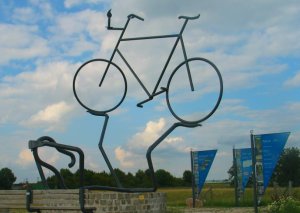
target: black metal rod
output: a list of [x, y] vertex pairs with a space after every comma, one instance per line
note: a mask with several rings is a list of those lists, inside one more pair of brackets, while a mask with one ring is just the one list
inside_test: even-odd
[[163, 93], [167, 91], [167, 89], [162, 87], [160, 91], [159, 91], [154, 94], [153, 94], [148, 98], [142, 101], [137, 104], [138, 107], [143, 107], [143, 104], [152, 100], [154, 99], [152, 98]]
[[53, 166], [43, 161], [39, 158], [37, 149], [33, 151], [33, 153], [38, 169], [40, 173], [41, 178], [43, 183], [43, 185], [45, 185], [49, 187], [47, 180], [46, 181], [45, 176], [41, 166], [42, 166], [48, 169], [54, 173], [58, 180], [58, 187], [62, 189], [66, 189], [67, 188], [65, 184], [64, 180], [59, 171]]
[[168, 35], [164, 35], [152, 36], [138, 37], [126, 38], [122, 38], [121, 41], [127, 41], [142, 40], [153, 39], [168, 38], [178, 37], [180, 35], [178, 34], [172, 34]]
[[[187, 24], [188, 20], [188, 19], [185, 20], [179, 34], [159, 35], [153, 36], [137, 37], [127, 38], [123, 38], [123, 36], [126, 30], [130, 20], [130, 18], [128, 18], [120, 36], [114, 49], [108, 64], [103, 75], [99, 84], [99, 86], [101, 86], [106, 75], [109, 67], [113, 59], [116, 52], [118, 52], [121, 57], [127, 66], [133, 74], [148, 96], [149, 98], [137, 104], [138, 107], [142, 107], [142, 103], [143, 104], [153, 99], [150, 97], [155, 95], [164, 74], [173, 55], [179, 41], [180, 39], [181, 41], [182, 47], [185, 60], [186, 62], [187, 60], [187, 55], [185, 50], [184, 43], [182, 38], [182, 34]], [[118, 47], [121, 41], [128, 41], [139, 40], [154, 39], [167, 38], [171, 38], [173, 37], [177, 38], [173, 47], [163, 68], [155, 86], [151, 95], [145, 86], [141, 81], [129, 64], [121, 53], [118, 49]], [[189, 80], [192, 92], [193, 90], [194, 92], [194, 88], [190, 71], [188, 63], [186, 63]]]
[[236, 151], [236, 150], [233, 146], [233, 161], [234, 177], [235, 193], [235, 202], [236, 206], [239, 206], [239, 201], [238, 188], [238, 184], [237, 169]]
[[180, 32], [180, 35], [182, 35], [185, 28], [187, 24], [188, 20], [187, 18], [186, 20], [185, 20]]
[[138, 82], [141, 86], [148, 96], [149, 98], [151, 95], [150, 93], [140, 79], [134, 71], [133, 69], [122, 54], [118, 49], [116, 50], [117, 52], [123, 60], [127, 66]]
[[37, 152], [36, 148], [35, 150], [32, 150], [36, 165], [38, 169], [39, 174], [41, 178], [42, 183], [44, 188], [48, 189], [49, 187], [48, 183], [45, 177], [42, 167], [40, 163], [40, 161], [39, 157], [37, 153]]
[[[154, 89], [152, 93], [156, 93], [157, 89], [158, 88], [162, 78], [169, 63], [173, 55], [178, 43], [182, 36], [184, 30], [188, 21], [189, 20], [185, 20], [185, 21], [181, 29], [179, 34], [176, 36], [177, 38], [173, 47], [166, 62], [162, 71], [156, 84]], [[185, 61], [187, 60], [186, 58]]]
[[257, 188], [256, 171], [256, 150], [254, 142], [254, 137], [252, 129], [250, 132], [251, 145], [252, 155], [252, 169], [253, 185], [253, 193], [254, 205], [254, 209], [255, 213], [258, 213], [258, 205], [257, 192]]
[[122, 185], [117, 176], [109, 160], [103, 147], [104, 138], [108, 122], [109, 118], [110, 117], [106, 114], [104, 115], [105, 119], [103, 127], [101, 131], [101, 134], [98, 146], [103, 157], [113, 177], [118, 187], [122, 187]]
[[161, 72], [161, 73], [157, 82], [152, 93], [153, 94], [155, 94], [164, 74], [171, 59], [174, 53], [178, 43], [180, 39], [178, 36], [173, 47], [164, 66], [162, 71]]
[[182, 36], [180, 36], [180, 39], [182, 47], [184, 57], [185, 63], [186, 61], [186, 65], [188, 76], [189, 82], [191, 87], [191, 91], [194, 91], [194, 87], [191, 74], [189, 64], [187, 60], [188, 58], [187, 59], [187, 54], [185, 48], [184, 42]]
[[82, 213], [93, 213], [96, 208], [90, 208], [86, 209], [85, 206], [85, 190], [82, 186], [80, 189], [79, 187], [79, 199], [80, 209]]
[[76, 152], [79, 154], [79, 163], [80, 179], [80, 186], [83, 186], [84, 184], [84, 174], [83, 176], [84, 168], [84, 154], [82, 150], [80, 148], [67, 145], [63, 144], [55, 143], [44, 142], [44, 145], [47, 146], [56, 148], [56, 147]]
[[126, 23], [124, 27], [124, 29], [122, 29], [122, 31], [115, 47], [109, 61], [108, 65], [107, 65], [104, 73], [99, 84], [99, 86], [101, 86], [103, 82], [109, 68], [110, 64], [112, 61], [117, 50], [123, 36], [126, 30], [130, 20], [130, 18], [128, 18]]
[[[69, 156], [71, 158], [71, 162], [68, 164], [69, 168], [73, 167], [75, 165], [76, 161], [75, 155], [71, 152], [63, 149], [61, 149], [57, 147], [56, 148], [57, 151]], [[43, 136], [39, 138], [36, 140], [41, 141], [46, 141], [56, 143], [56, 141], [52, 138], [48, 136]]]
[[[73, 151], [73, 152], [77, 152], [79, 156], [79, 168], [80, 182], [80, 186], [84, 186], [84, 155], [83, 151], [79, 148], [78, 147], [70, 146], [53, 142], [47, 141], [35, 140], [37, 141], [29, 141], [30, 146], [32, 146], [31, 149], [33, 152], [34, 157], [42, 180], [44, 184], [48, 185], [41, 167], [42, 166], [50, 170], [55, 174], [59, 181], [59, 187], [64, 188], [66, 188], [64, 181], [58, 170], [54, 167], [47, 163], [41, 160], [38, 155], [38, 148], [40, 147], [47, 146], [52, 147], [57, 149]], [[34, 144], [36, 145], [31, 145]]]
[[33, 201], [33, 191], [31, 189], [27, 189], [26, 192], [26, 210], [29, 212], [34, 212], [41, 213], [41, 211], [39, 209], [33, 208], [32, 209], [31, 205]]
[[176, 128], [180, 126], [192, 128], [199, 126], [201, 126], [197, 124], [195, 125], [189, 125], [184, 123], [178, 122], [179, 123], [175, 123], [163, 134], [149, 147], [146, 154], [146, 158], [148, 163], [149, 168], [152, 179], [153, 185], [156, 192], [157, 186], [158, 188], [157, 182], [154, 171], [154, 169], [151, 157], [152, 152], [167, 136]]
[[149, 167], [149, 169], [151, 176], [153, 187], [147, 188], [135, 188], [115, 187], [97, 185], [85, 186], [81, 188], [83, 189], [96, 190], [105, 190], [110, 191], [125, 192], [129, 193], [144, 192], [152, 192], [156, 191], [158, 186], [157, 181], [155, 175], [154, 169], [151, 156], [152, 152], [169, 134], [176, 128], [180, 126], [191, 128], [194, 128], [202, 125], [198, 124], [192, 124], [192, 125], [184, 123], [178, 122], [179, 123], [175, 123], [160, 137], [148, 148], [146, 155], [147, 162]]
[[138, 107], [142, 108], [144, 103], [146, 103], [152, 100], [153, 100], [153, 96], [150, 96], [150, 97], [138, 103], [137, 102], [137, 107]]

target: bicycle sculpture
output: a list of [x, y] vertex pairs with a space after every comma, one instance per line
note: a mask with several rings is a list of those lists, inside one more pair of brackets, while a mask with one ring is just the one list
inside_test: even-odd
[[[134, 14], [128, 15], [126, 23], [123, 27], [111, 27], [111, 19], [112, 15], [110, 9], [107, 14], [108, 20], [107, 30], [117, 30], [121, 32], [118, 40], [111, 56], [109, 59], [93, 59], [86, 62], [81, 65], [76, 72], [73, 79], [73, 90], [75, 97], [80, 105], [86, 109], [91, 114], [97, 116], [102, 116], [105, 118], [98, 146], [111, 173], [118, 187], [98, 186], [86, 186], [83, 188], [92, 189], [100, 189], [125, 192], [137, 192], [156, 191], [157, 185], [151, 157], [151, 153], [174, 129], [180, 126], [184, 127], [193, 128], [201, 125], [200, 123], [209, 118], [217, 109], [222, 98], [223, 90], [223, 84], [221, 75], [217, 67], [210, 61], [204, 58], [198, 57], [188, 58], [182, 36], [187, 24], [189, 21], [198, 19], [201, 16], [199, 15], [193, 17], [183, 16], [178, 17], [183, 20], [183, 24], [178, 34], [162, 35], [142, 37], [134, 37], [126, 38], [124, 34], [131, 20], [136, 19], [144, 21], [144, 19]], [[127, 83], [126, 76], [118, 65], [113, 62], [114, 58], [117, 53], [122, 59], [147, 96], [145, 100], [137, 103], [137, 107], [143, 107], [144, 104], [150, 101], [155, 97], [162, 94], [166, 95], [167, 106], [171, 113], [178, 121], [172, 125], [169, 129], [148, 148], [146, 156], [153, 184], [153, 188], [124, 188], [113, 169], [103, 147], [103, 142], [109, 118], [108, 113], [118, 108], [125, 99], [127, 91]], [[183, 115], [180, 114], [174, 109], [172, 100], [170, 98], [171, 86], [174, 76], [178, 75], [179, 71], [183, 69], [186, 71], [186, 79], [180, 79], [183, 81], [188, 81], [188, 88], [191, 93], [198, 88], [196, 84], [198, 81], [193, 78], [195, 70], [192, 71], [191, 64], [195, 62], [205, 63], [209, 69], [217, 78], [217, 97], [213, 106], [206, 114], [199, 117], [193, 116], [193, 119], [188, 119]], [[155, 86], [151, 93], [148, 89], [121, 52], [118, 46], [123, 42], [138, 40], [157, 39], [162, 38], [175, 38], [175, 42], [159, 76]], [[92, 67], [98, 70], [100, 75], [92, 77], [99, 79], [97, 87], [99, 90], [103, 89], [103, 85], [108, 84], [110, 88], [114, 86], [108, 79], [110, 74], [119, 75], [119, 79], [118, 84], [123, 83], [123, 91], [118, 91], [121, 93], [114, 96], [119, 97], [118, 101], [105, 109], [98, 110], [99, 105], [91, 106], [86, 102], [83, 93], [79, 92], [79, 76], [84, 76]], [[159, 87], [169, 64], [179, 43], [180, 43], [184, 59], [174, 70], [170, 75], [165, 87]], [[201, 77], [201, 69], [196, 71], [196, 75]], [[109, 101], [102, 102], [103, 106]], [[101, 67], [103, 67], [103, 73], [100, 72]], [[104, 66], [98, 66], [102, 63]]]

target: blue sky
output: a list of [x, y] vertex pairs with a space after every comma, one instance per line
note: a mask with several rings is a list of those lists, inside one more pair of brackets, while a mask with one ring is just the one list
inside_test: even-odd
[[[182, 23], [177, 17], [181, 15], [194, 15], [201, 14], [200, 19], [189, 23], [184, 33], [184, 38], [188, 55], [207, 58], [215, 63], [222, 74], [224, 81], [224, 95], [220, 107], [212, 117], [202, 123], [202, 127], [192, 129], [178, 128], [153, 152], [154, 169], [163, 168], [180, 177], [190, 166], [189, 152], [191, 148], [195, 150], [219, 149], [207, 179], [225, 179], [232, 160], [232, 147], [241, 148], [250, 146], [249, 135], [251, 130], [258, 134], [265, 133], [292, 131], [287, 146], [299, 147], [300, 143], [300, 59], [300, 7], [298, 1], [253, 1], [249, 2], [229, 0], [224, 3], [217, 1], [182, 1], [172, 0], [158, 1], [130, 0], [126, 1], [92, 0], [56, 0], [52, 1], [32, 0], [23, 1], [4, 0], [0, 1], [0, 114], [0, 167], [10, 167], [21, 182], [26, 179], [36, 180], [38, 174], [31, 153], [27, 148], [28, 140], [37, 138], [43, 135], [49, 135], [61, 143], [77, 146], [83, 149], [86, 155], [86, 167], [98, 171], [107, 170], [97, 145], [104, 118], [91, 116], [76, 102], [72, 92], [72, 80], [75, 72], [82, 63], [92, 58], [108, 58], [112, 53], [119, 31], [106, 31], [106, 12], [112, 8], [114, 26], [122, 26], [126, 20], [127, 15], [133, 13], [145, 18], [144, 22], [132, 19], [126, 36], [169, 34], [178, 32]], [[169, 112], [163, 95], [146, 104], [143, 109], [135, 107], [136, 103], [144, 99], [145, 95], [124, 64], [116, 57], [115, 62], [124, 70], [129, 86], [126, 99], [118, 109], [110, 114], [110, 119], [104, 145], [114, 167], [133, 172], [146, 168], [145, 154], [148, 146], [176, 121]], [[163, 40], [123, 43], [120, 49], [148, 87], [152, 89], [174, 40]], [[61, 168], [67, 166], [66, 158], [49, 149], [41, 149], [41, 156]], [[182, 61], [182, 52], [176, 52], [166, 76]], [[103, 99], [97, 94], [88, 94], [98, 104], [104, 104]], [[112, 93], [106, 92], [107, 97], [114, 99]], [[164, 77], [161, 86], [165, 85], [168, 79]], [[181, 110], [189, 110], [194, 109], [189, 106]], [[113, 81], [114, 87], [120, 86]]]

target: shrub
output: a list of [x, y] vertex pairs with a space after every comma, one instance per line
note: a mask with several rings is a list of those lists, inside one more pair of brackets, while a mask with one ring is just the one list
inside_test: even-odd
[[268, 204], [268, 212], [273, 213], [300, 213], [300, 207], [299, 202], [298, 202], [294, 199], [293, 198], [288, 196], [289, 197], [282, 197], [276, 201], [272, 202], [269, 206]]

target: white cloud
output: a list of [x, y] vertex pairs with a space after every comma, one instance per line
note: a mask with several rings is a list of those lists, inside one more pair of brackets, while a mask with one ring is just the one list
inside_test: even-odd
[[16, 8], [14, 11], [13, 18], [19, 21], [24, 22], [30, 22], [30, 23], [35, 21], [36, 17], [37, 19], [35, 11], [34, 12], [33, 8], [28, 7], [24, 7], [22, 8]]
[[73, 65], [66, 62], [53, 62], [46, 64], [39, 64], [35, 70], [31, 72], [23, 72], [15, 76], [5, 76], [0, 83], [0, 97], [3, 103], [0, 107], [1, 111], [1, 123], [7, 123], [11, 122], [35, 126], [42, 123], [47, 130], [52, 129], [54, 124], [60, 123], [57, 127], [62, 128], [68, 121], [73, 110], [73, 105], [75, 104], [72, 91], [72, 80], [74, 71], [76, 70], [78, 65]]
[[70, 112], [72, 110], [72, 106], [69, 105], [63, 101], [60, 102], [56, 103], [55, 103], [48, 106], [44, 109], [40, 111], [32, 116], [31, 117], [27, 123], [26, 121], [27, 124], [32, 125], [40, 125], [46, 123], [46, 124], [55, 125], [60, 124], [58, 123], [63, 122], [64, 119], [66, 114]]
[[130, 152], [123, 149], [120, 146], [118, 147], [114, 150], [116, 158], [120, 163], [121, 167], [124, 168], [133, 168], [135, 165], [133, 158], [133, 154]]
[[[256, 7], [248, 7], [248, 3], [242, 3], [238, 6], [243, 10], [234, 10], [232, 5], [237, 3], [231, 0], [226, 7], [227, 11], [218, 7], [214, 2], [199, 3], [199, 1], [192, 1], [188, 4], [178, 1], [152, 2], [138, 1], [133, 0], [129, 1], [115, 1], [112, 3], [113, 13], [112, 21], [114, 26], [122, 26], [126, 20], [126, 16], [130, 13], [135, 13], [145, 17], [145, 21], [141, 22], [136, 20], [132, 20], [126, 32], [126, 36], [136, 36], [140, 34], [146, 35], [161, 34], [166, 34], [179, 31], [182, 22], [177, 19], [177, 14], [185, 15], [201, 13], [200, 19], [195, 21], [190, 21], [184, 33], [184, 39], [189, 57], [198, 56], [207, 58], [214, 62], [219, 68], [224, 78], [225, 85], [225, 89], [230, 90], [238, 88], [238, 90], [256, 86], [261, 78], [280, 72], [289, 70], [284, 62], [275, 62], [269, 58], [273, 57], [291, 55], [299, 55], [298, 39], [300, 32], [299, 28], [294, 28], [289, 25], [289, 21], [295, 21], [298, 17], [295, 11], [299, 11], [299, 6], [292, 10], [291, 3], [288, 3], [284, 6], [277, 2], [271, 4], [258, 2], [260, 9], [256, 11]], [[157, 72], [163, 67], [157, 65], [165, 58], [162, 49], [169, 48], [160, 44], [161, 49], [155, 49], [156, 53], [159, 50], [160, 54], [149, 52], [144, 53], [140, 51], [152, 47], [157, 47], [152, 43], [148, 44], [144, 40], [143, 43], [133, 42], [129, 42], [130, 44], [123, 53], [135, 70], [142, 70], [145, 82], [153, 85], [153, 79], [156, 80]], [[115, 36], [116, 32], [110, 32], [103, 35], [102, 49], [105, 54], [110, 51], [115, 43]], [[275, 18], [270, 11], [270, 7], [279, 14]], [[170, 62], [170, 68], [176, 67], [176, 63]], [[143, 58], [135, 59], [142, 54]], [[150, 8], [156, 8], [159, 4], [159, 10]], [[285, 41], [287, 36], [290, 43]], [[226, 17], [226, 21], [224, 24], [224, 17]], [[253, 16], [254, 9], [256, 16]], [[181, 60], [182, 62], [182, 54], [180, 54]], [[286, 37], [282, 37], [284, 33]], [[168, 73], [166, 73], [166, 80]]]
[[70, 8], [74, 6], [75, 5], [77, 5], [83, 2], [80, 0], [65, 0], [64, 3], [64, 4], [66, 8]]
[[22, 166], [26, 166], [33, 163], [34, 159], [32, 154], [30, 150], [29, 149], [25, 149], [20, 152], [17, 160], [16, 163]]
[[98, 4], [108, 1], [106, 0], [65, 0], [64, 2], [64, 6], [67, 8], [71, 8], [75, 6], [77, 6], [81, 4]]
[[[287, 87], [300, 87], [299, 73], [282, 83], [278, 81], [277, 74], [290, 71], [290, 60], [297, 60], [299, 56], [299, 16], [300, 6], [289, 0], [282, 4], [279, 0], [263, 2], [256, 0], [250, 4], [246, 2], [238, 2], [230, 0], [221, 6], [213, 1], [205, 1], [192, 0], [188, 2], [168, 0], [164, 1], [116, 0], [111, 3], [113, 14], [113, 26], [123, 26], [129, 13], [134, 13], [145, 18], [144, 22], [134, 20], [130, 22], [126, 36], [131, 36], [175, 33], [179, 31], [182, 21], [177, 19], [178, 15], [201, 15], [199, 20], [189, 22], [183, 36], [189, 57], [197, 56], [208, 58], [216, 64], [223, 75], [225, 89], [224, 100], [214, 116], [197, 129], [178, 128], [155, 150], [158, 155], [153, 158], [155, 165], [177, 168], [189, 168], [179, 160], [181, 154], [185, 160], [190, 147], [201, 150], [218, 148], [219, 153], [215, 161], [217, 166], [212, 168], [212, 172], [219, 178], [223, 178], [232, 161], [230, 151], [233, 144], [244, 147], [249, 145], [249, 132], [252, 128], [256, 133], [283, 131], [292, 131], [289, 142], [295, 146], [299, 145], [299, 102], [297, 98], [297, 90], [285, 90], [284, 98], [280, 99], [283, 95], [271, 93], [268, 98], [253, 97], [255, 93], [260, 94], [265, 92], [260, 86], [274, 80]], [[98, 11], [90, 9], [79, 9], [82, 5], [86, 8], [98, 2], [102, 9], [102, 1], [64, 0], [65, 8], [76, 7], [76, 10], [66, 10], [62, 12], [52, 2], [48, 4], [39, 0], [30, 0], [30, 8], [13, 8], [10, 13], [13, 23], [32, 23], [41, 25], [22, 25], [0, 24], [0, 49], [1, 53], [0, 64], [15, 68], [19, 74], [1, 72], [3, 77], [0, 82], [1, 113], [0, 124], [24, 124], [49, 130], [62, 129], [75, 114], [78, 106], [72, 94], [72, 80], [74, 71], [80, 66], [63, 60], [78, 61], [98, 57], [102, 58], [110, 55], [120, 31], [106, 31], [106, 11]], [[163, 40], [156, 42], [124, 42], [119, 48], [147, 86], [152, 89], [165, 60], [171, 49], [172, 41]], [[126, 144], [115, 144], [117, 148], [107, 154], [114, 155], [122, 167], [128, 169], [144, 168], [146, 149], [170, 126], [166, 118], [151, 121], [130, 138]], [[127, 97], [140, 99], [141, 95], [137, 92], [141, 89], [125, 66], [129, 89]], [[161, 86], [165, 84], [171, 71], [182, 59], [182, 52], [175, 52], [174, 58], [171, 62]], [[112, 113], [116, 116], [124, 115], [124, 108], [129, 117], [131, 112], [127, 104]], [[85, 91], [98, 103], [104, 103], [101, 94]], [[113, 95], [113, 90], [105, 90], [109, 102]], [[87, 164], [90, 168], [99, 169], [96, 164], [88, 160]], [[19, 157], [27, 159], [26, 151]], [[174, 162], [166, 165], [167, 158]], [[47, 20], [47, 26], [39, 22]], [[276, 99], [273, 106], [268, 102]], [[166, 109], [165, 103], [159, 109]], [[34, 65], [31, 59], [37, 59]], [[120, 81], [110, 81], [116, 84]], [[41, 12], [37, 13], [37, 7]], [[17, 63], [22, 60], [22, 64]], [[94, 78], [98, 81], [98, 76]], [[119, 89], [119, 85], [114, 85]]]
[[51, 32], [53, 32], [61, 39], [67, 40], [68, 39], [75, 35], [86, 34], [88, 34], [92, 40], [97, 41], [99, 41], [101, 37], [100, 38], [101, 33], [106, 29], [102, 26], [104, 26], [106, 22], [106, 20], [103, 13], [97, 11], [89, 10], [83, 10], [83, 11], [61, 15], [56, 18], [56, 25], [55, 25], [50, 28]]
[[50, 2], [47, 2], [39, 0], [30, 0], [28, 6], [22, 7], [14, 7], [14, 10], [13, 10], [11, 19], [15, 22], [17, 22], [29, 24], [34, 24], [41, 20], [45, 20], [50, 21], [54, 18], [54, 12]]
[[300, 72], [299, 72], [295, 74], [296, 75], [284, 82], [284, 86], [289, 87], [300, 87]]
[[55, 17], [53, 24], [49, 26], [47, 30], [49, 31], [51, 36], [49, 40], [50, 44], [55, 47], [53, 50], [53, 54], [58, 55], [61, 57], [70, 56], [76, 56], [80, 55], [85, 52], [93, 53], [100, 49], [100, 45], [101, 39], [105, 30], [105, 23], [106, 21], [103, 13], [98, 11], [92, 10], [84, 10], [72, 13], [60, 14]]
[[223, 151], [219, 151], [215, 154], [219, 157], [225, 157], [232, 156], [232, 153], [230, 153]]
[[[167, 121], [163, 118], [158, 119], [160, 120], [154, 121], [149, 121], [146, 126], [142, 131], [135, 134], [125, 146], [119, 146], [114, 150], [115, 154], [115, 158], [119, 161], [121, 167], [127, 169], [144, 168], [146, 164], [145, 159], [145, 155], [148, 148], [151, 144], [152, 145], [166, 130]], [[169, 136], [160, 144], [157, 152], [161, 152], [165, 153], [166, 152], [179, 154], [177, 153], [187, 153], [191, 150], [185, 143], [184, 145], [185, 140], [180, 136]], [[160, 161], [163, 159], [156, 159], [154, 161]]]
[[145, 148], [152, 144], [155, 140], [159, 138], [163, 132], [166, 126], [166, 120], [163, 118], [161, 118], [157, 121], [149, 121], [146, 125], [145, 129], [141, 132], [136, 133], [132, 138], [129, 143], [129, 144], [132, 148], [135, 147], [143, 147]]
[[115, 158], [119, 161], [121, 167], [124, 168], [132, 168], [143, 167], [145, 166], [141, 164], [145, 159], [145, 154], [147, 149], [161, 134], [165, 127], [166, 123], [165, 119], [162, 118], [157, 121], [149, 121], [146, 125], [145, 129], [143, 129], [143, 131], [136, 133], [130, 140], [127, 144], [126, 148], [119, 146], [114, 150], [115, 154]]
[[293, 102], [295, 103], [290, 103], [285, 106], [286, 110], [286, 113], [290, 111], [293, 112], [299, 112], [300, 110], [300, 102]]
[[[85, 169], [90, 169], [94, 171], [101, 171], [101, 168], [103, 171], [103, 168], [100, 167], [103, 165], [98, 164], [100, 163], [95, 162], [91, 156], [92, 151], [90, 149], [89, 155], [85, 156]], [[98, 157], [100, 153], [97, 153], [97, 157]]]
[[74, 46], [69, 49], [66, 50], [66, 54], [70, 56], [75, 56], [79, 55], [83, 52], [90, 51], [95, 49], [95, 44], [86, 40], [86, 39], [81, 36], [78, 41], [74, 44]]
[[61, 154], [59, 154], [59, 152], [57, 150], [53, 149], [41, 148], [43, 149], [39, 149], [39, 155], [41, 159], [42, 160], [50, 164], [50, 165], [54, 165], [55, 166], [58, 162], [60, 158]]
[[0, 64], [5, 64], [13, 60], [19, 60], [30, 59], [38, 57], [42, 57], [49, 54], [50, 49], [46, 40], [38, 36], [37, 35], [38, 28], [34, 26], [18, 25], [0, 24], [0, 34], [4, 35], [0, 37], [0, 51], [1, 53]]
[[[39, 152], [39, 155], [42, 161], [44, 161], [50, 164], [51, 165], [55, 166], [58, 162], [60, 158], [58, 152], [56, 151], [58, 150], [41, 148], [38, 152]], [[27, 149], [22, 149], [24, 150], [21, 150], [16, 161], [15, 161], [17, 165], [24, 167], [25, 166], [29, 166], [35, 164], [34, 158], [32, 153], [31, 150]]]

